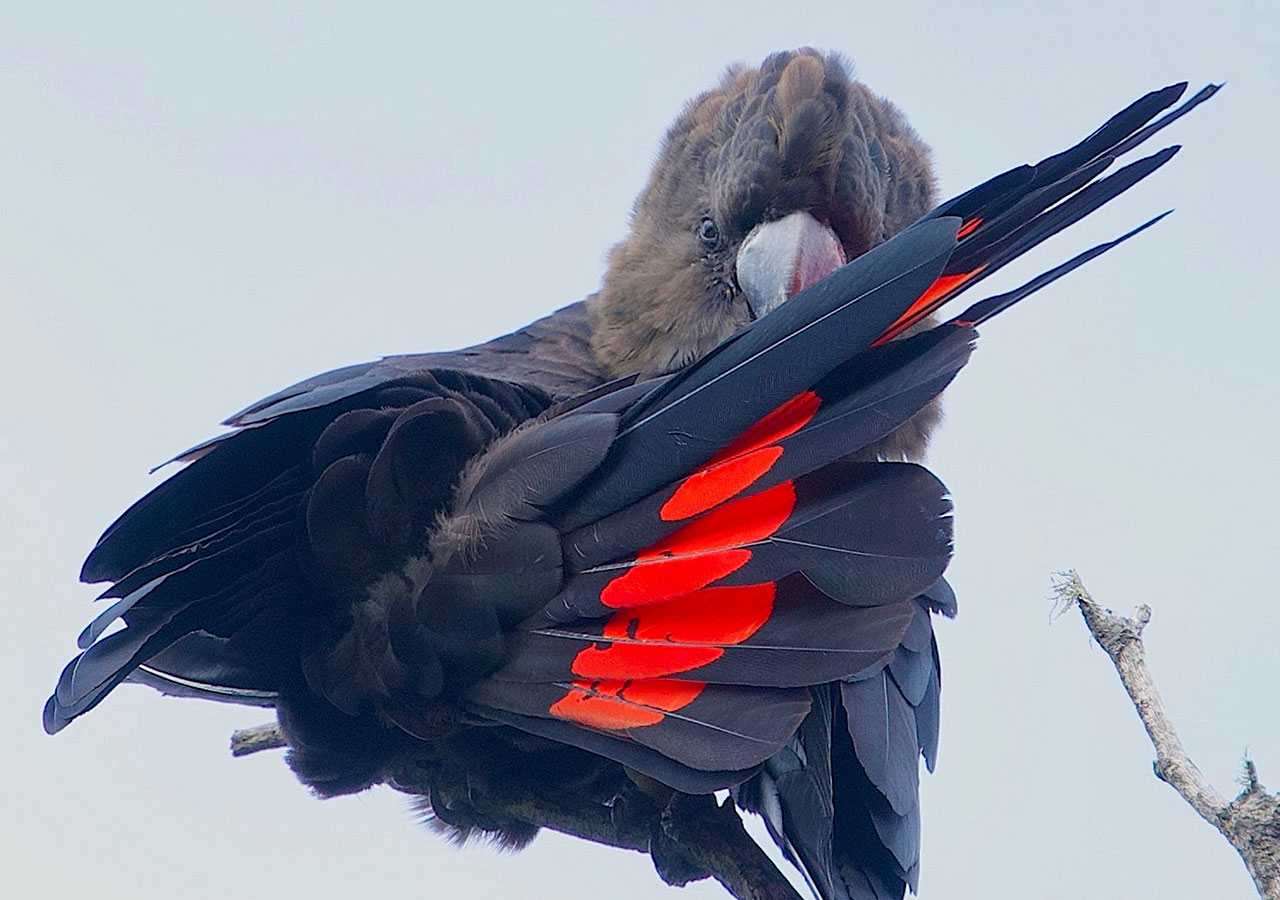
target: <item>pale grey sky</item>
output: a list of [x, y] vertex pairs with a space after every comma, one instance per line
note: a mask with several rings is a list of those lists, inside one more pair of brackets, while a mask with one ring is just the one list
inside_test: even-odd
[[[1002, 280], [1005, 285], [1173, 205], [1174, 217], [986, 327], [977, 355], [953, 388], [931, 465], [956, 494], [958, 555], [951, 571], [962, 615], [940, 626], [945, 684], [940, 771], [925, 780], [925, 900], [1247, 898], [1254, 892], [1233, 852], [1150, 774], [1151, 752], [1107, 662], [1073, 615], [1049, 626], [1049, 572], [1076, 565], [1102, 603], [1155, 607], [1147, 643], [1161, 688], [1196, 762], [1227, 792], [1247, 748], [1272, 788], [1280, 788], [1280, 606], [1275, 597], [1280, 305], [1276, 301], [1274, 224], [1279, 213], [1280, 12], [1267, 0], [1220, 3], [707, 3], [461, 5], [445, 12], [421, 4], [77, 3], [4, 4], [0, 34], [0, 341], [4, 416], [0, 420], [0, 559], [8, 586], [0, 675], [4, 686], [0, 863], [13, 896], [343, 898], [358, 888], [397, 897], [672, 898], [643, 857], [546, 834], [520, 856], [454, 849], [410, 822], [403, 799], [386, 790], [321, 804], [308, 797], [274, 753], [235, 762], [225, 752], [230, 730], [261, 721], [261, 711], [170, 700], [130, 686], [55, 739], [40, 732], [39, 709], [90, 614], [93, 589], [75, 584], [79, 563], [104, 525], [155, 481], [147, 467], [216, 431], [216, 421], [259, 396], [314, 372], [395, 352], [449, 348], [495, 335], [593, 291], [668, 120], [730, 62], [805, 43], [844, 51], [872, 87], [894, 99], [934, 148], [944, 195], [1067, 145], [1144, 91], [1177, 80], [1230, 82], [1225, 92], [1167, 133], [1187, 149], [1160, 174]], [[684, 896], [723, 896], [705, 883]]]

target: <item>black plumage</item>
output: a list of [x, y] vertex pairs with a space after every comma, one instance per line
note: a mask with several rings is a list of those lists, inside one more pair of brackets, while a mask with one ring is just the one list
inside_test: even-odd
[[56, 732], [128, 679], [181, 695], [276, 707], [295, 773], [323, 796], [411, 778], [439, 820], [463, 835], [481, 829], [518, 845], [543, 824], [513, 815], [502, 799], [512, 783], [598, 811], [637, 791], [703, 793], [730, 787], [741, 808], [762, 812], [773, 836], [824, 898], [899, 897], [919, 874], [918, 760], [937, 757], [940, 675], [931, 614], [955, 614], [955, 599], [942, 576], [951, 552], [950, 501], [940, 481], [907, 458], [922, 451], [940, 393], [969, 358], [978, 323], [1113, 245], [1102, 245], [939, 326], [929, 317], [940, 305], [1161, 167], [1173, 148], [1101, 177], [1114, 158], [1213, 93], [1211, 88], [1149, 126], [1182, 92], [1178, 86], [1143, 97], [1073, 149], [1003, 175], [927, 213], [932, 189], [923, 147], [894, 109], [851, 80], [837, 59], [806, 50], [772, 56], [757, 70], [735, 70], [678, 118], [599, 294], [503, 338], [462, 351], [390, 358], [317, 376], [256, 403], [226, 421], [234, 430], [178, 457], [188, 465], [129, 509], [101, 538], [80, 573], [116, 602], [86, 629], [45, 710], [45, 729]]

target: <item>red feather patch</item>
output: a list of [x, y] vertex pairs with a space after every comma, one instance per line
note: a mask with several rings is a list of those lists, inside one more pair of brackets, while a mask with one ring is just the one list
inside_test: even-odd
[[940, 276], [882, 335], [873, 342], [872, 346], [878, 346], [892, 340], [941, 305], [944, 299], [986, 268], [985, 263], [967, 272]]
[[706, 683], [659, 679], [632, 681], [602, 679], [598, 680], [574, 680], [566, 696], [552, 705], [549, 710], [554, 716], [597, 729], [616, 730], [653, 725], [663, 720], [666, 712], [675, 711], [693, 702], [705, 687]]
[[701, 589], [744, 566], [751, 558], [751, 550], [738, 548], [700, 556], [676, 558], [647, 564], [641, 562], [609, 582], [601, 592], [599, 601], [610, 608], [621, 609], [663, 602]]
[[653, 678], [688, 671], [719, 659], [726, 652], [719, 645], [735, 645], [747, 640], [763, 626], [773, 612], [776, 584], [768, 582], [755, 585], [707, 588], [668, 602], [620, 612], [611, 617], [603, 630], [603, 638], [614, 639], [603, 647], [591, 646], [579, 652], [572, 665], [573, 674], [587, 678], [618, 679]]
[[702, 513], [740, 493], [769, 471], [784, 452], [776, 443], [802, 429], [816, 414], [823, 401], [814, 391], [806, 391], [787, 401], [765, 416], [701, 468], [685, 479], [661, 509], [660, 516], [663, 521], [677, 521]]
[[605, 606], [618, 609], [666, 601], [702, 588], [740, 568], [751, 559], [751, 551], [742, 546], [770, 537], [783, 525], [794, 509], [796, 497], [793, 481], [786, 481], [760, 493], [727, 503], [640, 552], [635, 563], [626, 572], [610, 581], [601, 592], [600, 599]]

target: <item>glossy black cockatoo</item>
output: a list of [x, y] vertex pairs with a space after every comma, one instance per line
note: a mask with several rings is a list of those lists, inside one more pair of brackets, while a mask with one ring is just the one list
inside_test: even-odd
[[80, 573], [114, 603], [87, 627], [44, 712], [45, 729], [56, 732], [128, 680], [172, 694], [275, 707], [297, 777], [324, 796], [413, 780], [441, 826], [522, 843], [542, 824], [513, 814], [499, 799], [512, 785], [614, 813], [629, 792], [648, 799], [731, 791], [738, 807], [762, 813], [772, 835], [823, 898], [898, 898], [916, 882], [919, 856], [918, 759], [932, 766], [938, 739], [939, 670], [930, 614], [954, 612], [954, 598], [942, 577], [951, 553], [951, 502], [941, 482], [915, 462], [936, 419], [935, 399], [970, 356], [977, 324], [1115, 243], [1099, 246], [1027, 284], [935, 325], [937, 307], [1151, 173], [1177, 151], [1171, 147], [1104, 176], [1114, 159], [1213, 92], [1210, 87], [1159, 120], [1185, 86], [1153, 91], [1066, 152], [1009, 171], [935, 209], [927, 151], [896, 109], [852, 79], [840, 59], [803, 49], [730, 71], [718, 87], [692, 101], [674, 123], [598, 293], [502, 338], [460, 351], [393, 357], [316, 376], [258, 402], [226, 421], [234, 430], [181, 456], [186, 466], [131, 507], [102, 536]]

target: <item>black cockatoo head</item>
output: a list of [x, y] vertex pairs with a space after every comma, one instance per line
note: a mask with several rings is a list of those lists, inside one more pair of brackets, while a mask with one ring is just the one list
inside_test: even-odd
[[590, 302], [595, 354], [611, 375], [654, 375], [682, 368], [795, 292], [895, 234], [933, 206], [934, 194], [928, 151], [896, 108], [853, 80], [843, 59], [808, 48], [771, 55], [757, 68], [731, 67], [717, 87], [691, 101], [669, 130], [648, 184], [636, 202], [629, 235], [612, 250], [603, 288]]

